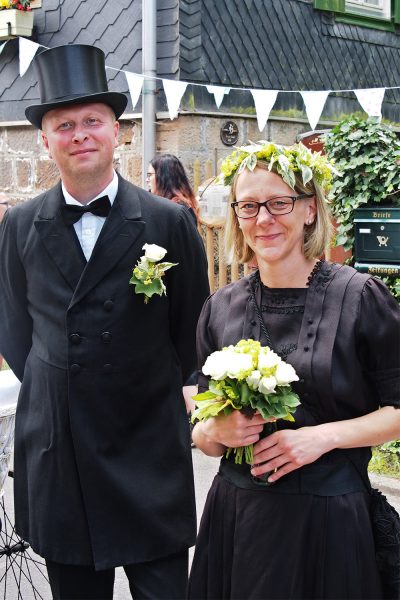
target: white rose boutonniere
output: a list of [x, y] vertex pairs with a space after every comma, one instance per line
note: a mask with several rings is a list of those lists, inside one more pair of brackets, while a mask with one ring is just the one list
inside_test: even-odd
[[144, 294], [144, 302], [147, 304], [150, 298], [155, 294], [162, 296], [166, 294], [166, 288], [162, 280], [166, 270], [167, 270], [179, 263], [162, 262], [158, 262], [163, 259], [167, 252], [167, 250], [155, 244], [144, 244], [143, 249], [145, 253], [138, 261], [133, 270], [132, 276], [129, 283], [135, 285], [135, 294]]

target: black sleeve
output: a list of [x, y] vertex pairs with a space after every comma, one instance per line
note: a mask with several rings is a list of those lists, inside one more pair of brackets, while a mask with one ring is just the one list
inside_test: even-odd
[[358, 344], [361, 349], [362, 361], [368, 374], [374, 383], [378, 396], [378, 402], [380, 406], [390, 405], [400, 408], [400, 366], [399, 362], [400, 352], [400, 307], [383, 282], [376, 278], [370, 278], [366, 283], [363, 290], [358, 318]]
[[207, 266], [207, 261], [203, 242], [188, 211], [183, 208], [179, 212], [178, 221], [170, 237], [171, 252], [167, 253], [166, 260], [178, 263], [176, 267], [171, 268], [167, 273], [168, 277], [167, 293], [170, 297], [170, 312], [171, 336], [182, 367], [182, 379], [184, 383], [197, 366], [195, 337], [198, 318], [205, 299], [209, 293]]
[[10, 209], [0, 226], [0, 351], [17, 377], [22, 381], [26, 360], [32, 346], [32, 321], [28, 309], [26, 276], [19, 251], [17, 241], [18, 237], [13, 225], [14, 218], [17, 214], [15, 209]]

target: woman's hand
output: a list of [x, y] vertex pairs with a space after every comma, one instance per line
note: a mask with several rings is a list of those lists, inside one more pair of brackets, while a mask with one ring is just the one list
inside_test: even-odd
[[207, 434], [215, 441], [228, 447], [236, 448], [252, 444], [258, 441], [265, 422], [263, 418], [259, 413], [255, 413], [252, 417], [248, 417], [239, 411], [235, 410], [228, 415], [221, 415], [207, 420], [208, 427]]
[[399, 437], [400, 433], [400, 410], [390, 406], [386, 406], [361, 417], [322, 424], [310, 427], [305, 427], [295, 430], [280, 430], [259, 441], [254, 448], [254, 467], [250, 470], [255, 477], [267, 472], [277, 470], [267, 479], [271, 482], [277, 481], [282, 476], [304, 465], [314, 462], [323, 454], [337, 448], [350, 448], [375, 446]]
[[251, 470], [252, 476], [259, 476], [270, 471], [275, 471], [268, 479], [269, 482], [275, 482], [284, 475], [316, 460], [323, 454], [331, 449], [318, 426], [312, 427], [304, 427], [297, 430], [281, 430], [273, 433], [256, 443], [254, 447], [254, 465]]
[[266, 421], [262, 417], [259, 413], [256, 413], [250, 418], [239, 411], [235, 410], [228, 415], [219, 415], [198, 423], [194, 427], [192, 434], [193, 441], [197, 447], [207, 454], [214, 456], [221, 456], [227, 447], [235, 448], [244, 446], [255, 443], [259, 440], [260, 434]]

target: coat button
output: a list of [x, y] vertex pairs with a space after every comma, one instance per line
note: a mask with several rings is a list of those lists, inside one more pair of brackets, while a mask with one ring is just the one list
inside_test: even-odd
[[306, 346], [303, 348], [305, 352], [308, 352], [309, 351], [309, 347], [307, 346]]
[[252, 320], [251, 323], [252, 326], [256, 326], [256, 324], [257, 324], [255, 320]]
[[114, 307], [114, 302], [111, 300], [106, 300], [103, 305], [103, 308], [108, 312], [112, 311]]
[[103, 343], [108, 344], [111, 342], [112, 338], [112, 334], [109, 332], [103, 332], [100, 337]]
[[72, 364], [71, 364], [70, 368], [70, 372], [75, 375], [79, 373], [81, 369], [80, 365], [76, 363]]
[[108, 374], [112, 372], [113, 368], [111, 364], [108, 363], [103, 366], [103, 368], [104, 372]]
[[308, 319], [308, 324], [312, 325], [313, 323], [313, 319]]
[[76, 345], [80, 344], [82, 339], [80, 335], [77, 333], [73, 333], [69, 335], [69, 339], [72, 344]]

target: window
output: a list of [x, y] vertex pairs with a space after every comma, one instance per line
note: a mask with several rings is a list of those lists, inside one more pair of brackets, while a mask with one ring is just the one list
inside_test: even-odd
[[388, 20], [391, 20], [391, 0], [345, 0], [345, 12], [351, 14]]
[[334, 12], [338, 21], [369, 27], [394, 31], [396, 24], [400, 24], [400, 0], [314, 0], [314, 8], [327, 11]]

